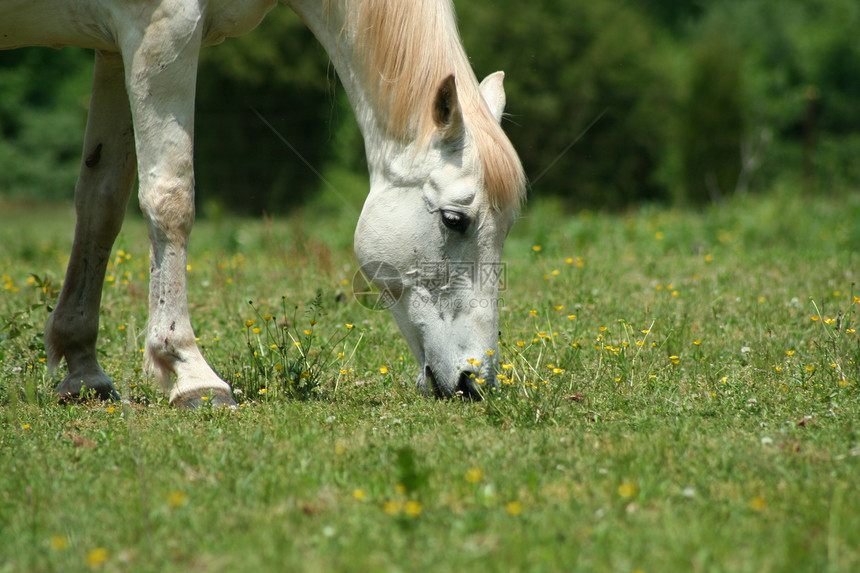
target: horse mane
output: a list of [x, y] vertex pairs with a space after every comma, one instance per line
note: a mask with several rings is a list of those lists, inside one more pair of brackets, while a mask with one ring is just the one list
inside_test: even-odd
[[493, 207], [518, 209], [525, 200], [525, 175], [516, 151], [490, 111], [480, 92], [478, 82], [461, 43], [451, 0], [340, 0], [347, 9], [347, 24], [355, 37], [355, 56], [368, 78], [369, 97], [378, 110], [384, 128], [389, 135], [403, 141], [416, 141], [426, 146], [437, 129], [432, 117], [433, 103], [442, 81], [451, 74], [455, 75], [458, 97], [466, 127], [476, 147], [484, 184]]

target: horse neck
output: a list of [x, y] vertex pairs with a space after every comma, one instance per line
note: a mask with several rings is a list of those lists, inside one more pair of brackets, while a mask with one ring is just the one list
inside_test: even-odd
[[368, 79], [357, 60], [355, 53], [356, 30], [347, 24], [352, 2], [311, 0], [286, 0], [292, 9], [299, 15], [327, 52], [347, 95], [363, 137], [371, 178], [387, 170], [389, 158], [402, 156], [414, 147], [414, 142], [405, 142], [390, 135], [385, 128], [385, 123], [377, 106], [372, 98]]

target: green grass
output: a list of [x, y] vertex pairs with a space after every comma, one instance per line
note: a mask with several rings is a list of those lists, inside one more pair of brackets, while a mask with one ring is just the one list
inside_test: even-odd
[[349, 248], [355, 213], [299, 213], [287, 219], [199, 221], [191, 242], [190, 298], [196, 332], [211, 364], [239, 390], [243, 406], [235, 411], [174, 411], [141, 370], [146, 313], [147, 236], [138, 217], [131, 217], [118, 241], [103, 300], [100, 358], [127, 401], [57, 407], [45, 369], [41, 329], [64, 272], [73, 222], [70, 210], [4, 205], [0, 214], [0, 571], [425, 571], [855, 571], [860, 569], [860, 392], [859, 288], [860, 196], [805, 199], [777, 192], [762, 198], [739, 198], [703, 213], [649, 207], [623, 215], [585, 213], [565, 218], [550, 201], [531, 204], [506, 244], [507, 286], [502, 295], [501, 389], [480, 404], [420, 398], [413, 387], [415, 366], [390, 316], [360, 307], [348, 294], [356, 266]]

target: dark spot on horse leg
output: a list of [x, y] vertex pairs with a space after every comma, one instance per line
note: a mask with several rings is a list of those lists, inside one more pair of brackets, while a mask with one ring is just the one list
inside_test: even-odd
[[99, 163], [101, 156], [102, 147], [102, 143], [99, 143], [91, 153], [86, 157], [85, 161], [85, 165], [89, 168], [93, 168]]

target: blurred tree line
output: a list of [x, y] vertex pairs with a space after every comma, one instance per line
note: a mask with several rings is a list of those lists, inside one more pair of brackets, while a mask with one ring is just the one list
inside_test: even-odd
[[[787, 183], [812, 194], [856, 189], [860, 180], [860, 27], [860, 2], [853, 0], [604, 0], [600, 2], [539, 0], [529, 2], [456, 0], [462, 38], [479, 78], [498, 69], [505, 69], [508, 106], [505, 128], [520, 153], [536, 195], [555, 195], [572, 208], [618, 208], [645, 201], [696, 205]], [[226, 209], [251, 214], [282, 211], [304, 202], [324, 186], [305, 161], [324, 174], [348, 172], [360, 175], [365, 171], [362, 143], [343, 92], [323, 50], [290, 10], [279, 6], [255, 32], [204, 51], [199, 72], [196, 135], [197, 194], [206, 212]], [[88, 101], [92, 54], [79, 50], [27, 49], [0, 53], [0, 195], [45, 199], [69, 199], [77, 170]]]

